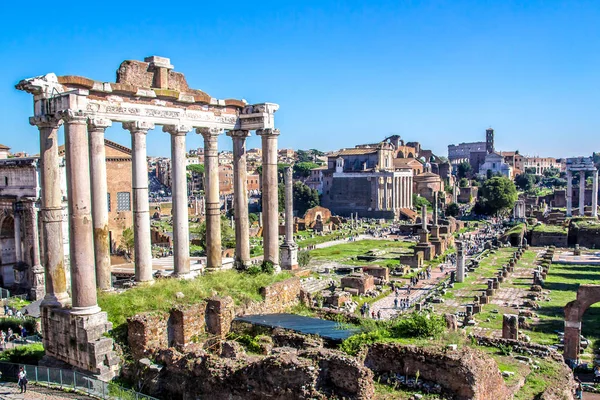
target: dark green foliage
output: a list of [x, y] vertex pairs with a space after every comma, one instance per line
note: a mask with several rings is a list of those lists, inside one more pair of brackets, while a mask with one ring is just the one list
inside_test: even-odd
[[187, 170], [197, 174], [199, 174], [203, 175], [205, 171], [204, 164], [191, 164], [186, 167]]
[[[297, 211], [298, 215], [304, 215], [308, 209], [318, 206], [320, 203], [319, 195], [317, 190], [312, 189], [305, 184], [299, 181], [293, 183], [293, 208]], [[284, 212], [285, 206], [285, 186], [280, 183], [278, 192], [279, 210]]]
[[485, 181], [479, 191], [479, 196], [473, 211], [478, 214], [489, 215], [498, 215], [504, 213], [513, 208], [518, 197], [515, 185], [508, 177], [495, 177], [486, 181]]
[[465, 178], [469, 177], [472, 172], [472, 168], [469, 162], [465, 161], [458, 165], [457, 170], [457, 176], [460, 178]]
[[[230, 225], [230, 222], [227, 218], [221, 217], [221, 224], [222, 247], [226, 249], [235, 247], [235, 233], [233, 229]], [[197, 229], [192, 232], [198, 235], [198, 239], [200, 242], [200, 246], [204, 249], [206, 249], [206, 222], [202, 222]]]
[[426, 206], [429, 208], [431, 207], [431, 203], [425, 198], [420, 196], [418, 196], [415, 194], [413, 194], [413, 207], [414, 207], [418, 210], [420, 210], [424, 204]]
[[300, 251], [298, 254], [298, 264], [300, 267], [304, 267], [308, 265], [310, 261], [311, 257], [310, 252], [305, 250], [306, 251]]
[[10, 349], [0, 353], [0, 361], [7, 362], [22, 364], [33, 365], [37, 365], [40, 359], [44, 356], [45, 352], [42, 344], [40, 342], [35, 344], [25, 345]]
[[450, 216], [455, 217], [459, 215], [460, 210], [458, 204], [454, 203], [450, 203], [446, 208], [445, 213], [446, 216]]
[[294, 164], [293, 169], [293, 175], [294, 179], [306, 178], [310, 176], [312, 168], [313, 169], [319, 167], [319, 164], [317, 164], [313, 162], [299, 162]]
[[530, 190], [534, 186], [535, 182], [535, 176], [531, 174], [523, 173], [525, 174], [520, 174], [515, 177], [515, 182], [516, 186], [520, 188], [521, 190], [526, 191]]
[[35, 320], [27, 317], [25, 320], [17, 318], [8, 317], [0, 319], [0, 330], [6, 333], [10, 327], [14, 333], [20, 334], [20, 330], [19, 325], [23, 325], [27, 331], [28, 335], [33, 335], [35, 332]]
[[459, 187], [464, 188], [469, 186], [469, 180], [466, 178], [461, 178], [459, 181]]
[[273, 274], [275, 271], [273, 262], [269, 260], [263, 260], [263, 262], [261, 264], [261, 272], [268, 274]]

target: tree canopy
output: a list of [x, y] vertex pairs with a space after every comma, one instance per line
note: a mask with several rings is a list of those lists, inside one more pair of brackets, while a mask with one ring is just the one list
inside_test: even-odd
[[521, 174], [520, 174], [515, 177], [515, 183], [518, 188], [524, 191], [528, 191], [528, 190], [532, 189], [535, 183], [535, 176], [531, 174], [525, 173]]
[[451, 203], [446, 207], [445, 214], [447, 216], [455, 217], [459, 215], [460, 211], [459, 205], [455, 203]]
[[[313, 189], [301, 182], [298, 181], [293, 183], [293, 209], [297, 211], [299, 215], [303, 215], [309, 209], [318, 206], [320, 203], [319, 195], [317, 190]], [[282, 211], [285, 209], [285, 188], [284, 184], [279, 184], [279, 194], [278, 198], [279, 202], [279, 210]]]
[[469, 162], [465, 161], [464, 161], [458, 165], [457, 170], [457, 176], [460, 178], [466, 178], [470, 175], [472, 171], [472, 167]]
[[479, 190], [478, 199], [474, 211], [479, 214], [492, 215], [498, 215], [508, 211], [514, 207], [514, 205], [518, 198], [516, 187], [514, 183], [508, 178], [503, 176], [501, 177], [494, 177], [485, 181]]
[[[235, 233], [234, 229], [230, 226], [230, 222], [226, 217], [221, 217], [221, 226], [222, 246], [224, 249], [231, 248], [235, 248]], [[206, 222], [202, 222], [199, 227], [194, 233], [196, 233], [200, 242], [200, 246], [206, 251]]]
[[204, 169], [204, 164], [191, 164], [186, 167], [187, 170], [198, 174], [204, 174], [205, 168]]
[[310, 176], [312, 168], [313, 169], [319, 167], [319, 165], [313, 162], [299, 162], [294, 164], [293, 169], [293, 176], [295, 179], [306, 178]]

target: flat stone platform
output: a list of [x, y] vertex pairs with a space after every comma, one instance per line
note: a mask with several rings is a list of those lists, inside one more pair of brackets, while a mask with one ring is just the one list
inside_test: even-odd
[[[169, 256], [168, 257], [154, 258], [152, 260], [152, 267], [153, 271], [164, 271], [164, 275], [168, 276], [174, 272], [174, 256]], [[112, 274], [118, 277], [131, 277], [135, 275], [134, 263], [126, 263], [128, 264], [113, 265], [111, 266]], [[203, 270], [206, 265], [206, 257], [190, 257], [190, 272], [197, 272]], [[229, 269], [233, 268], [233, 258], [223, 258], [223, 269]]]
[[316, 335], [330, 341], [340, 342], [359, 332], [359, 328], [354, 328], [332, 321], [322, 319], [282, 313], [284, 314], [270, 314], [254, 315], [238, 317], [234, 320], [272, 328], [281, 328], [291, 330], [299, 333]]
[[583, 251], [581, 255], [577, 256], [573, 255], [573, 251], [571, 250], [569, 251], [557, 251], [553, 257], [552, 262], [556, 264], [579, 265], [600, 265], [600, 252]]

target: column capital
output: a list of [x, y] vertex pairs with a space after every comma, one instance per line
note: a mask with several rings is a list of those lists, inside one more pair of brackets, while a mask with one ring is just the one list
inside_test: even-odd
[[123, 122], [122, 124], [123, 128], [130, 131], [131, 133], [138, 132], [147, 133], [149, 129], [150, 130], [154, 129], [155, 127], [154, 123], [152, 123], [144, 121], [132, 121], [128, 122]]
[[224, 130], [220, 128], [211, 127], [213, 128], [211, 128], [207, 127], [204, 127], [200, 128], [196, 128], [196, 134], [200, 134], [206, 138], [209, 137], [216, 137], [224, 132]]
[[176, 124], [178, 125], [164, 125], [162, 129], [162, 131], [168, 133], [172, 135], [180, 136], [184, 136], [189, 132], [193, 130], [193, 127], [190, 125], [180, 124]]
[[276, 136], [280, 135], [280, 130], [278, 129], [266, 128], [264, 129], [260, 129], [256, 130], [256, 134], [259, 136]]
[[30, 117], [29, 120], [30, 124], [39, 128], [51, 128], [58, 129], [63, 122], [60, 117], [53, 115], [45, 115], [43, 116], [38, 116]]
[[107, 128], [112, 126], [112, 122], [110, 119], [102, 118], [89, 118], [88, 121], [88, 129], [91, 130], [104, 130]]
[[250, 136], [250, 132], [247, 130], [228, 130], [226, 133], [227, 136], [234, 138], [246, 138]]
[[87, 124], [88, 116], [84, 112], [80, 111], [71, 110], [58, 111], [58, 114], [62, 120], [66, 123], [73, 124]]

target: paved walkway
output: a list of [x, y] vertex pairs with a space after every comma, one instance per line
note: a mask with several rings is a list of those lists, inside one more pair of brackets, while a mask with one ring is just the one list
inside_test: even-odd
[[[423, 298], [427, 296], [429, 291], [435, 288], [441, 280], [443, 280], [447, 278], [452, 270], [456, 268], [448, 264], [444, 264], [444, 272], [441, 271], [439, 266], [432, 269], [431, 275], [431, 279], [427, 280], [420, 280], [416, 286], [411, 289], [410, 295], [408, 295], [406, 288], [401, 288], [398, 295], [399, 303], [401, 299], [406, 299], [407, 295], [409, 297], [410, 305], [418, 302]], [[371, 311], [377, 312], [381, 309], [382, 319], [386, 320], [392, 318], [401, 312], [400, 308], [396, 309], [394, 306], [395, 293], [389, 293], [391, 294], [375, 302], [371, 306]]]
[[84, 399], [88, 400], [92, 397], [74, 393], [69, 393], [40, 386], [28, 385], [28, 392], [21, 394], [18, 386], [16, 383], [6, 382], [2, 382], [0, 385], [0, 400], [13, 400], [17, 399], [30, 400], [52, 400], [75, 399]]

